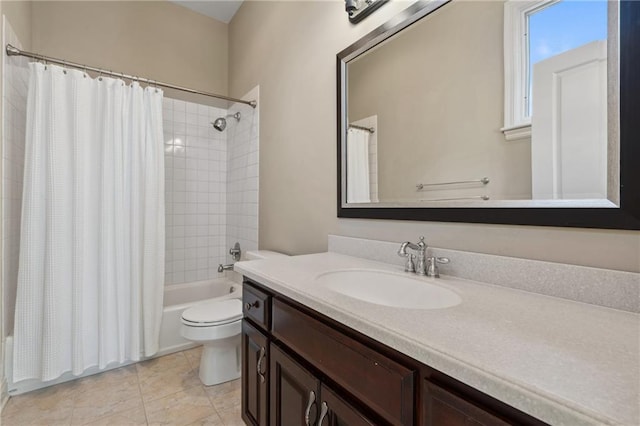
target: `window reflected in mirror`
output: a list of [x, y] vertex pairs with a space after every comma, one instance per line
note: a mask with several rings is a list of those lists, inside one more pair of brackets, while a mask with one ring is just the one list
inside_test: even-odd
[[540, 62], [573, 50], [593, 42], [599, 42], [605, 44], [606, 50], [607, 30], [607, 0], [575, 1], [560, 0], [542, 2], [538, 8], [526, 13], [527, 29], [523, 35], [527, 40], [527, 77], [528, 107], [525, 115], [531, 116], [531, 97], [533, 66]]

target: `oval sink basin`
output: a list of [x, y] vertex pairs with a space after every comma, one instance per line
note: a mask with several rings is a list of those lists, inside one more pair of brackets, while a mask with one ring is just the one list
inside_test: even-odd
[[416, 309], [437, 309], [451, 307], [461, 303], [461, 299], [458, 294], [446, 288], [418, 279], [407, 277], [393, 272], [365, 270], [341, 270], [327, 272], [319, 275], [316, 280], [319, 284], [334, 292], [359, 300], [375, 304], [392, 307]]

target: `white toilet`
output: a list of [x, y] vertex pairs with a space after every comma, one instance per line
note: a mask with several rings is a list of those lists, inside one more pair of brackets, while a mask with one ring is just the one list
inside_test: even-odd
[[[207, 386], [218, 384], [239, 378], [241, 373], [241, 326], [243, 314], [242, 309], [242, 301], [238, 299], [228, 299], [219, 301], [204, 302], [185, 310], [182, 314], [182, 325], [180, 334], [186, 339], [203, 344], [203, 352], [201, 358], [199, 370], [199, 377], [203, 384]], [[272, 251], [246, 251], [246, 260], [253, 260], [286, 255]]]
[[228, 300], [205, 302], [185, 310], [182, 315], [181, 335], [186, 339], [203, 344], [203, 350], [199, 370], [199, 377], [204, 385], [209, 386], [229, 381], [240, 377], [241, 360], [240, 355], [240, 339], [242, 314], [242, 303], [240, 299], [226, 299]]

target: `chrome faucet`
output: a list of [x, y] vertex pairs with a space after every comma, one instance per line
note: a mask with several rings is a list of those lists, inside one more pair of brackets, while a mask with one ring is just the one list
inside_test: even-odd
[[[424, 242], [424, 237], [420, 237], [420, 241], [416, 244], [407, 241], [402, 243], [400, 248], [398, 251], [398, 255], [402, 257], [406, 257], [405, 272], [414, 272], [419, 275], [427, 275], [426, 259], [425, 255], [427, 246]], [[407, 248], [417, 251], [417, 256], [406, 252]], [[417, 264], [413, 263], [416, 258], [417, 257]]]
[[[414, 272], [419, 275], [432, 276], [436, 278], [440, 277], [438, 268], [438, 264], [446, 264], [450, 262], [450, 259], [443, 257], [438, 257], [434, 256], [430, 257], [426, 256], [427, 245], [424, 241], [424, 237], [420, 237], [419, 242], [415, 244], [408, 241], [402, 243], [400, 248], [397, 253], [402, 257], [406, 257], [405, 272]], [[407, 248], [417, 251], [417, 256], [407, 252]], [[417, 257], [417, 263], [414, 262]]]
[[[234, 262], [239, 261], [241, 257], [241, 248], [239, 242], [235, 242], [234, 246], [229, 250], [229, 254], [230, 254]], [[232, 263], [233, 264], [222, 265], [224, 264], [219, 264], [218, 269], [218, 273], [222, 273], [226, 270], [233, 270], [234, 264]]]
[[226, 270], [233, 270], [234, 266], [234, 264], [226, 264], [228, 265], [219, 264], [218, 269], [218, 273], [221, 273], [225, 271]]

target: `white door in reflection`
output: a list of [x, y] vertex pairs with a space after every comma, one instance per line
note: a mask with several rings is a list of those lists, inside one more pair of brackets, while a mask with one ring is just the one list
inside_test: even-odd
[[539, 62], [533, 66], [532, 133], [532, 199], [605, 199], [607, 195], [607, 52], [606, 41], [601, 40], [589, 43]]

